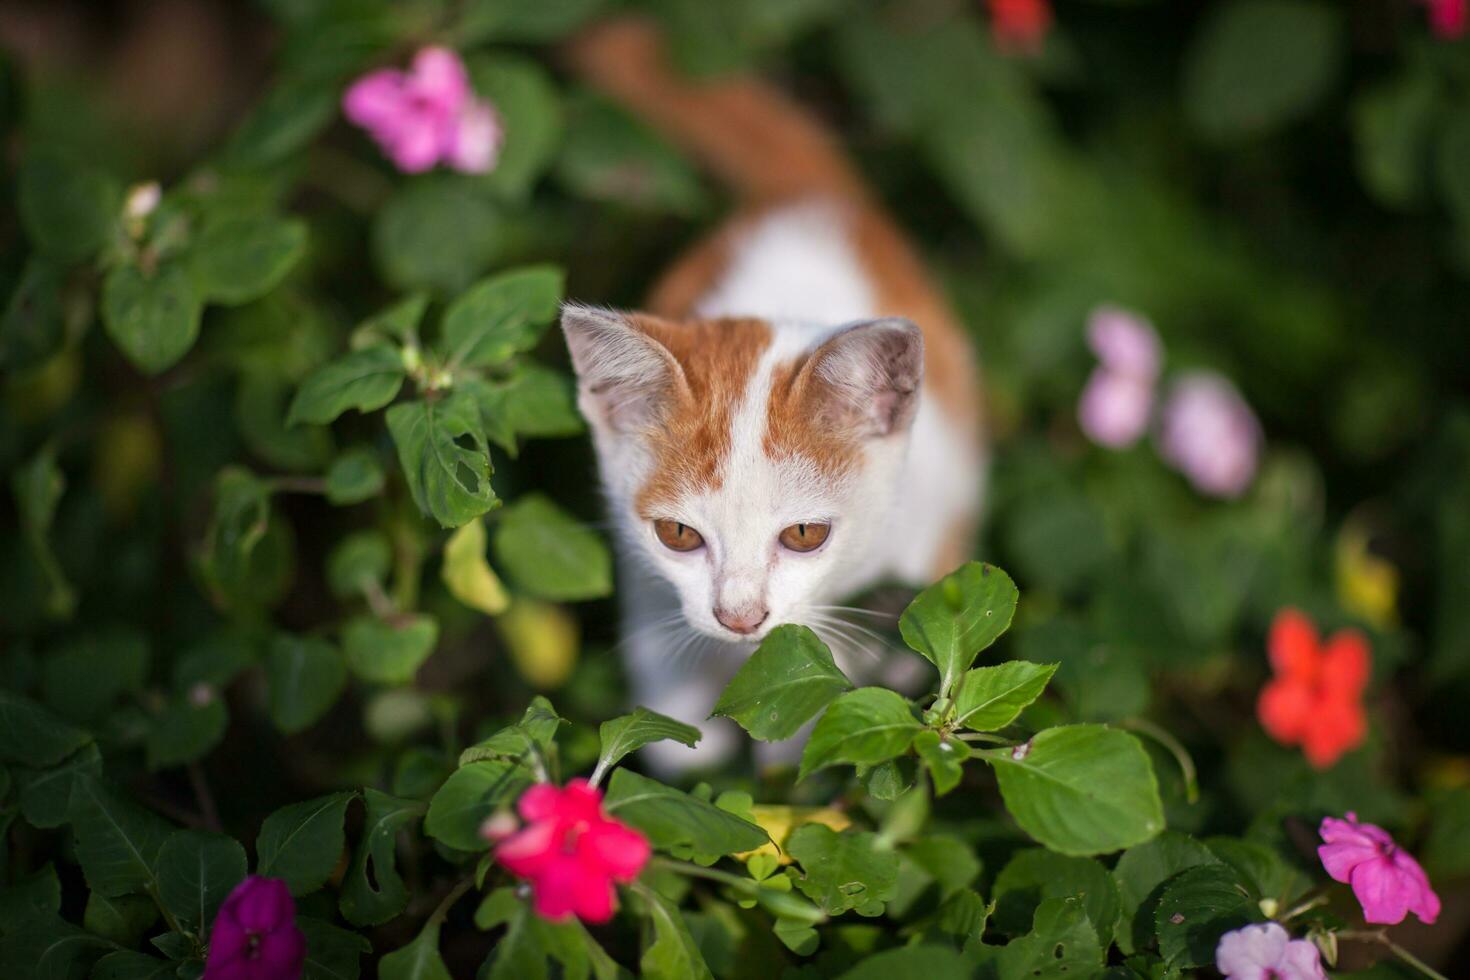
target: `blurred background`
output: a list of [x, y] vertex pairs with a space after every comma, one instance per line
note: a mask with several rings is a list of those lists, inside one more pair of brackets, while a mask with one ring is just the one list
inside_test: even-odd
[[[995, 460], [989, 519], [976, 553], [1010, 570], [1024, 595], [1008, 654], [1060, 663], [1056, 720], [1151, 717], [1188, 745], [1205, 776], [1199, 805], [1161, 760], [1171, 828], [1200, 833], [1264, 828], [1283, 812], [1356, 809], [1365, 819], [1422, 830], [1419, 852], [1447, 900], [1443, 924], [1421, 942], [1441, 962], [1464, 961], [1470, 845], [1470, 229], [1470, 48], [1463, 4], [1404, 0], [916, 0], [888, 3], [853, 0], [544, 0], [532, 5], [470, 0], [8, 0], [0, 6], [0, 296], [0, 469], [15, 476], [42, 445], [55, 445], [66, 487], [40, 531], [18, 488], [0, 512], [0, 632], [10, 684], [27, 688], [52, 645], [83, 634], [144, 633], [159, 651], [184, 649], [228, 618], [307, 633], [340, 615], [324, 557], [345, 533], [375, 526], [432, 568], [437, 538], [396, 503], [341, 509], [308, 494], [276, 499], [290, 534], [268, 598], [240, 617], [199, 570], [218, 473], [232, 462], [271, 474], [315, 475], [348, 443], [392, 452], [377, 419], [286, 431], [281, 418], [296, 384], [339, 349], [354, 324], [411, 290], [445, 301], [491, 271], [534, 260], [565, 266], [571, 298], [634, 307], [658, 270], [729, 208], [730, 199], [672, 146], [567, 76], [556, 45], [589, 19], [630, 6], [662, 19], [680, 66], [696, 76], [751, 69], [775, 79], [831, 124], [947, 286], [980, 347]], [[217, 788], [225, 808], [254, 815], [307, 791], [410, 764], [435, 765], [432, 733], [517, 711], [532, 690], [551, 690], [565, 714], [606, 718], [621, 705], [613, 603], [606, 598], [495, 623], [458, 603], [427, 573], [420, 604], [440, 621], [439, 649], [407, 696], [348, 695], [313, 733], [282, 740], [242, 719], [212, 738], [218, 766], [249, 766], [251, 778]], [[289, 214], [307, 223], [305, 256], [266, 295], [206, 308], [197, 348], [154, 377], [129, 365], [97, 322], [97, 271], [38, 253], [24, 207], [22, 162], [41, 147], [84, 162], [121, 189], [145, 182]], [[433, 42], [457, 48], [506, 128], [506, 146], [491, 173], [402, 175], [339, 110], [344, 84]], [[1259, 731], [1253, 701], [1268, 672], [1262, 636], [1283, 605], [1304, 608], [1324, 631], [1351, 624], [1369, 633], [1375, 660], [1367, 746], [1321, 772]], [[1078, 403], [1099, 362], [1086, 328], [1099, 307], [1153, 325], [1163, 357], [1147, 433], [1112, 441], [1091, 430]], [[569, 437], [492, 450], [501, 497], [541, 491], [593, 529], [603, 526], [586, 439]], [[1167, 448], [1168, 394], [1201, 371], [1226, 384], [1235, 423], [1205, 423], [1203, 441], [1236, 438], [1244, 475], [1222, 488]], [[549, 332], [536, 354], [564, 367], [560, 334]], [[264, 696], [247, 683], [230, 695], [234, 710]], [[62, 189], [63, 202], [92, 192], [82, 182]], [[166, 773], [156, 793], [184, 794]]]

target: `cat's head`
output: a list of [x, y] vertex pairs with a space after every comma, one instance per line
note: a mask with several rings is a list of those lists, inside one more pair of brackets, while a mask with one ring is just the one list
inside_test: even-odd
[[615, 520], [631, 549], [677, 589], [687, 623], [704, 633], [729, 640], [757, 640], [782, 622], [799, 621], [812, 605], [833, 600], [865, 562], [880, 535], [901, 471], [923, 371], [923, 335], [906, 319], [881, 319], [825, 328], [752, 319], [675, 320], [568, 305], [561, 319], [579, 381], [579, 404], [592, 429]]

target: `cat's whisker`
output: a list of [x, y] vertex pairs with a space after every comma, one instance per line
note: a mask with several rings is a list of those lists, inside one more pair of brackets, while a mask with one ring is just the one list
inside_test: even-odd
[[825, 613], [843, 613], [868, 617], [872, 619], [888, 622], [893, 622], [897, 618], [891, 613], [854, 606], [840, 605], [813, 605], [808, 608]]

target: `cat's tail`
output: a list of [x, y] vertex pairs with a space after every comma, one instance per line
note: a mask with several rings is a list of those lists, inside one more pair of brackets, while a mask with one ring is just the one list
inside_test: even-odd
[[751, 77], [739, 76], [697, 81], [683, 78], [669, 65], [660, 33], [649, 21], [628, 17], [598, 23], [572, 40], [564, 49], [569, 66], [591, 84], [617, 100], [695, 156], [751, 203], [764, 203], [813, 194], [859, 199], [867, 197], [864, 183], [840, 151], [834, 139], [817, 120], [773, 88]]

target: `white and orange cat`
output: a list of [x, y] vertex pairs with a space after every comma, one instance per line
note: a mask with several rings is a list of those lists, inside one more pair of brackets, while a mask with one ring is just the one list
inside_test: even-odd
[[[568, 50], [573, 68], [696, 156], [737, 190], [743, 205], [728, 222], [669, 269], [640, 313], [568, 304], [561, 322], [579, 381], [579, 404], [591, 427], [619, 543], [625, 657], [636, 702], [705, 729], [698, 751], [662, 742], [650, 761], [664, 769], [714, 763], [736, 745], [733, 726], [705, 720], [726, 681], [765, 635], [778, 624], [803, 622], [833, 641], [831, 604], [886, 579], [923, 585], [967, 558], [979, 511], [985, 466], [977, 372], [965, 334], [910, 247], [820, 125], [772, 88], [748, 78], [689, 83], [668, 68], [655, 30], [637, 21], [598, 26]], [[678, 656], [692, 636], [709, 637], [698, 657]]]

